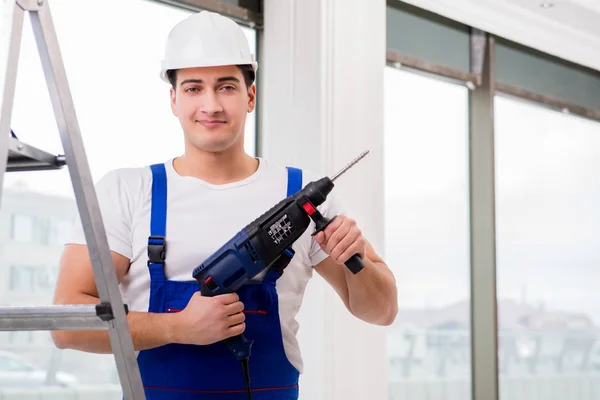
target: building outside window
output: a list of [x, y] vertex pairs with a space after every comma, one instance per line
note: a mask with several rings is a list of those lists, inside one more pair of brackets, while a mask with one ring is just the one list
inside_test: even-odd
[[12, 266], [11, 269], [10, 286], [10, 290], [14, 292], [26, 293], [30, 293], [35, 291], [37, 287], [37, 276], [39, 268], [30, 266]]
[[34, 241], [34, 217], [26, 215], [13, 214], [11, 217], [11, 239], [16, 242], [23, 242], [25, 243]]
[[9, 331], [10, 337], [10, 343], [13, 344], [18, 345], [22, 345], [31, 344], [33, 341], [33, 332], [31, 331], [11, 331], [10, 333]]

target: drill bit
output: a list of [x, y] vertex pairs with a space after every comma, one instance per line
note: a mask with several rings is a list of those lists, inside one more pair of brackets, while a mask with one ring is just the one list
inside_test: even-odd
[[369, 150], [366, 150], [353, 160], [347, 165], [333, 176], [331, 179], [332, 183], [334, 181], [342, 175], [357, 163], [366, 156], [369, 152]]

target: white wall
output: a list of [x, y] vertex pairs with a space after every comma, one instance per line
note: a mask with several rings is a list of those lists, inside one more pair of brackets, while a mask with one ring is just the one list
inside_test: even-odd
[[[382, 212], [383, 190], [383, 79], [385, 60], [385, 2], [338, 0], [266, 0], [264, 6], [265, 27], [261, 45], [261, 105], [262, 153], [266, 158], [330, 174], [368, 148], [371, 154], [338, 182], [335, 191], [349, 208], [368, 238], [381, 253], [383, 243], [383, 217]], [[300, 315], [300, 338], [305, 364], [305, 373], [301, 379], [301, 398], [315, 400], [387, 399], [387, 383], [384, 328], [368, 325], [351, 317], [335, 293], [316, 273], [309, 286]]]

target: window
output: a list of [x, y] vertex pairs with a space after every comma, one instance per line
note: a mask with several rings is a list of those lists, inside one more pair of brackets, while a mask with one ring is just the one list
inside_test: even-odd
[[[10, 271], [10, 290], [18, 294], [29, 294], [34, 292], [47, 291], [54, 288], [57, 271], [57, 267], [49, 267], [47, 268], [35, 266], [28, 266], [12, 265]], [[48, 301], [45, 295], [44, 297], [44, 301]], [[41, 300], [41, 298], [37, 298], [37, 300]]]
[[[66, 227], [64, 223], [62, 223], [53, 228], [51, 219], [43, 216], [37, 216], [14, 214], [11, 217], [11, 239], [16, 242], [29, 243], [35, 243], [45, 246], [50, 244], [53, 239], [53, 230], [61, 228], [60, 234], [64, 235], [66, 231]], [[40, 207], [44, 200], [40, 198], [38, 202]], [[13, 195], [18, 197], [18, 194]], [[57, 236], [58, 232], [54, 235]], [[30, 198], [30, 200], [36, 200]]]
[[27, 266], [11, 266], [10, 290], [14, 292], [25, 293], [29, 293], [35, 291], [36, 287], [36, 277], [38, 269], [39, 268]]
[[19, 372], [32, 371], [33, 369], [31, 366], [20, 360], [14, 357], [7, 355], [0, 354], [0, 372]]
[[68, 241], [70, 237], [71, 232], [73, 228], [74, 222], [66, 220], [54, 220], [52, 230], [52, 243], [56, 245], [62, 245]]
[[[411, 392], [413, 397], [434, 400], [452, 398], [468, 399], [470, 387], [470, 324], [468, 182], [468, 93], [465, 87], [391, 68], [385, 68], [385, 204], [385, 258], [395, 274], [399, 288], [399, 313], [395, 323], [388, 330], [389, 400], [403, 400]], [[448, 386], [448, 380], [457, 383]]]
[[34, 237], [34, 218], [30, 216], [25, 215], [13, 214], [11, 217], [11, 239], [16, 242], [32, 242]]
[[[496, 115], [496, 147], [497, 255], [500, 381], [501, 399], [531, 398], [532, 389], [542, 398], [554, 398], [558, 400], [577, 400], [585, 398], [585, 388], [592, 388], [598, 378], [600, 347], [598, 328], [600, 321], [600, 295], [598, 291], [600, 252], [598, 241], [600, 234], [600, 186], [598, 182], [600, 167], [600, 124], [549, 110], [536, 105], [498, 96], [495, 101]], [[591, 389], [591, 397], [598, 397], [596, 389]]]
[[31, 331], [11, 331], [10, 334], [10, 340], [11, 344], [20, 345], [27, 344], [31, 344], [33, 341], [33, 332]]
[[40, 290], [47, 291], [53, 291], [55, 287], [57, 277], [59, 268], [58, 267], [58, 260], [56, 264], [50, 267], [42, 268], [38, 269], [36, 284], [37, 282], [37, 286]]
[[35, 220], [35, 230], [37, 238], [36, 242], [42, 245], [46, 246], [50, 244], [51, 234], [51, 222], [49, 218], [37, 217]]

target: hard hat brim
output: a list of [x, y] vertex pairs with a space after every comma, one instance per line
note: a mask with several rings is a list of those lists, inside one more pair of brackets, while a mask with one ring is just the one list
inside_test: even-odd
[[255, 74], [258, 68], [258, 63], [255, 61], [249, 61], [248, 59], [240, 58], [234, 60], [230, 59], [224, 60], [212, 60], [209, 62], [196, 60], [192, 60], [176, 62], [169, 62], [168, 65], [163, 61], [160, 73], [160, 78], [169, 84], [169, 80], [167, 76], [167, 71], [188, 68], [193, 68], [210, 67], [223, 66], [252, 65]]

